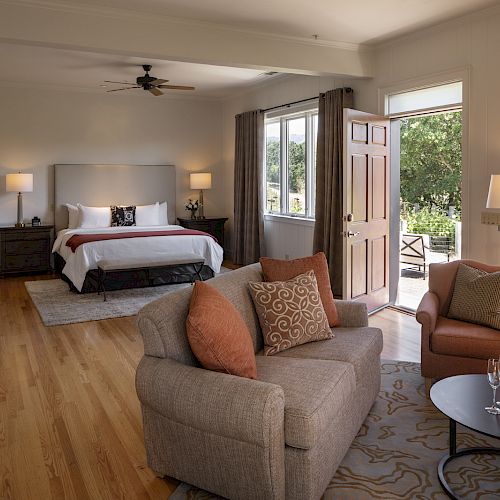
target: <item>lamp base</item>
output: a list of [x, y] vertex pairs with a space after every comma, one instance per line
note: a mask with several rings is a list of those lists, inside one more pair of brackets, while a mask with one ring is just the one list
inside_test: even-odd
[[16, 224], [15, 222], [15, 227], [18, 228], [23, 228], [25, 227], [25, 223], [23, 222], [24, 223], [17, 222]]

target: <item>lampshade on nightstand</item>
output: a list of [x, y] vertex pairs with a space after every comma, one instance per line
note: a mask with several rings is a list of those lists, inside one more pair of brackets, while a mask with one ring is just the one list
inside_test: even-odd
[[204, 189], [212, 189], [212, 178], [211, 173], [207, 172], [199, 172], [197, 173], [190, 173], [190, 189], [195, 190], [200, 190], [199, 199], [199, 210], [198, 208], [199, 218], [205, 219], [204, 218], [203, 193]]
[[489, 190], [486, 206], [486, 208], [492, 208], [496, 209], [500, 208], [500, 174], [496, 175], [491, 175]]
[[23, 227], [25, 226], [23, 218], [22, 193], [31, 192], [33, 191], [33, 174], [24, 174], [20, 172], [19, 173], [7, 174], [6, 177], [6, 192], [18, 192], [18, 198], [17, 221], [15, 225], [17, 227]]

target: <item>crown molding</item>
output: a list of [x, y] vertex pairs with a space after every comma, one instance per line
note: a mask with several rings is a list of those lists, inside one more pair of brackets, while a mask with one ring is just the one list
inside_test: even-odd
[[311, 47], [326, 47], [356, 52], [363, 51], [371, 51], [374, 46], [333, 40], [311, 39], [311, 38], [280, 34], [236, 27], [230, 25], [177, 17], [160, 14], [145, 13], [135, 10], [101, 6], [85, 4], [71, 4], [53, 0], [0, 0], [0, 4], [29, 7], [35, 7], [64, 13], [83, 14], [90, 14], [117, 20], [132, 20], [159, 25], [171, 24], [173, 23], [181, 25], [215, 29], [222, 32], [228, 32], [257, 37], [263, 39], [285, 41], [305, 45]]

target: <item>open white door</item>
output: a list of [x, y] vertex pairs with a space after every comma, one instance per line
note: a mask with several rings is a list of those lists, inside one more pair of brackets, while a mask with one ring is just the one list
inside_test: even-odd
[[343, 235], [344, 239], [343, 252], [343, 299], [366, 302], [370, 312], [383, 307], [389, 303], [389, 232], [390, 212], [389, 208], [390, 188], [390, 121], [383, 117], [351, 109], [344, 109], [344, 143], [343, 206], [344, 210]]

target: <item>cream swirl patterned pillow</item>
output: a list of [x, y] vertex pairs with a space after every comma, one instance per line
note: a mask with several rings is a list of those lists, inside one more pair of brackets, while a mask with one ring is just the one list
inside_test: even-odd
[[314, 341], [328, 339], [333, 337], [319, 294], [316, 277], [312, 270], [287, 281], [275, 282], [249, 282], [249, 287], [263, 333], [265, 347], [264, 351], [265, 355], [272, 355], [298, 345]]

